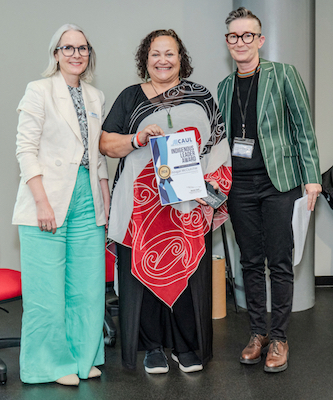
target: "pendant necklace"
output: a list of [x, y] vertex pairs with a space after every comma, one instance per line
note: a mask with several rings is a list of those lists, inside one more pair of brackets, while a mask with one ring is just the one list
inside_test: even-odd
[[173, 128], [173, 125], [171, 115], [170, 113], [171, 107], [169, 107], [169, 111], [167, 108], [164, 103], [161, 99], [159, 94], [157, 92], [152, 82], [153, 81], [150, 81], [151, 85], [153, 88], [158, 98], [159, 98], [164, 109], [166, 110], [167, 114], [168, 128]]

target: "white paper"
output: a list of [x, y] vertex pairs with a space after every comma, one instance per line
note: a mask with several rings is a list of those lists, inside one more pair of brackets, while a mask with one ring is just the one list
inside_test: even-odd
[[308, 194], [295, 201], [292, 221], [292, 225], [294, 237], [294, 266], [298, 265], [302, 258], [304, 247], [308, 229], [311, 214], [311, 210], [307, 210]]
[[191, 131], [179, 132], [174, 134], [150, 138], [150, 143], [154, 165], [156, 179], [160, 197], [161, 205], [165, 205], [202, 198], [207, 196], [206, 188], [199, 157], [197, 143], [195, 137], [195, 131]]

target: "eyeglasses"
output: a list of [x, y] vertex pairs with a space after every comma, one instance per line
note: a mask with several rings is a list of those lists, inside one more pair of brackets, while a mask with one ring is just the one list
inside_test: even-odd
[[253, 42], [256, 35], [257, 35], [259, 39], [261, 37], [261, 33], [256, 33], [246, 32], [241, 35], [237, 35], [236, 33], [231, 33], [225, 34], [226, 39], [229, 44], [235, 44], [237, 43], [239, 38], [241, 38], [244, 44], [250, 44]]
[[91, 51], [91, 47], [87, 45], [83, 45], [78, 47], [75, 47], [70, 45], [68, 46], [57, 47], [56, 50], [57, 50], [61, 49], [62, 53], [65, 57], [70, 57], [74, 55], [76, 48], [82, 57], [86, 57], [90, 55]]

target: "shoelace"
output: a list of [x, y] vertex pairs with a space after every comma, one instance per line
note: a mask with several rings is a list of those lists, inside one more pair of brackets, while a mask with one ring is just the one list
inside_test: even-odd
[[280, 355], [278, 348], [278, 341], [276, 340], [274, 340], [272, 341], [273, 345], [273, 353], [277, 354], [275, 355]]
[[253, 335], [252, 333], [250, 340], [250, 344], [252, 344], [256, 338], [259, 340], [260, 343], [260, 337], [259, 337], [260, 335], [256, 333], [254, 333]]

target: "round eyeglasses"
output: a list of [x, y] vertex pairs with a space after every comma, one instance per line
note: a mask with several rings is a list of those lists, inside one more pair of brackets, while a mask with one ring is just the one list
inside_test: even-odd
[[70, 46], [72, 45], [69, 45], [65, 46], [57, 47], [56, 50], [57, 50], [61, 49], [62, 53], [65, 57], [70, 57], [74, 55], [76, 48], [82, 57], [86, 57], [90, 55], [91, 51], [91, 47], [87, 45], [83, 45], [78, 47]]
[[259, 39], [261, 37], [261, 33], [256, 33], [246, 32], [241, 35], [237, 35], [236, 33], [231, 33], [225, 34], [226, 39], [229, 44], [235, 44], [237, 43], [239, 38], [241, 38], [244, 44], [250, 44], [253, 42], [256, 35], [257, 35]]

